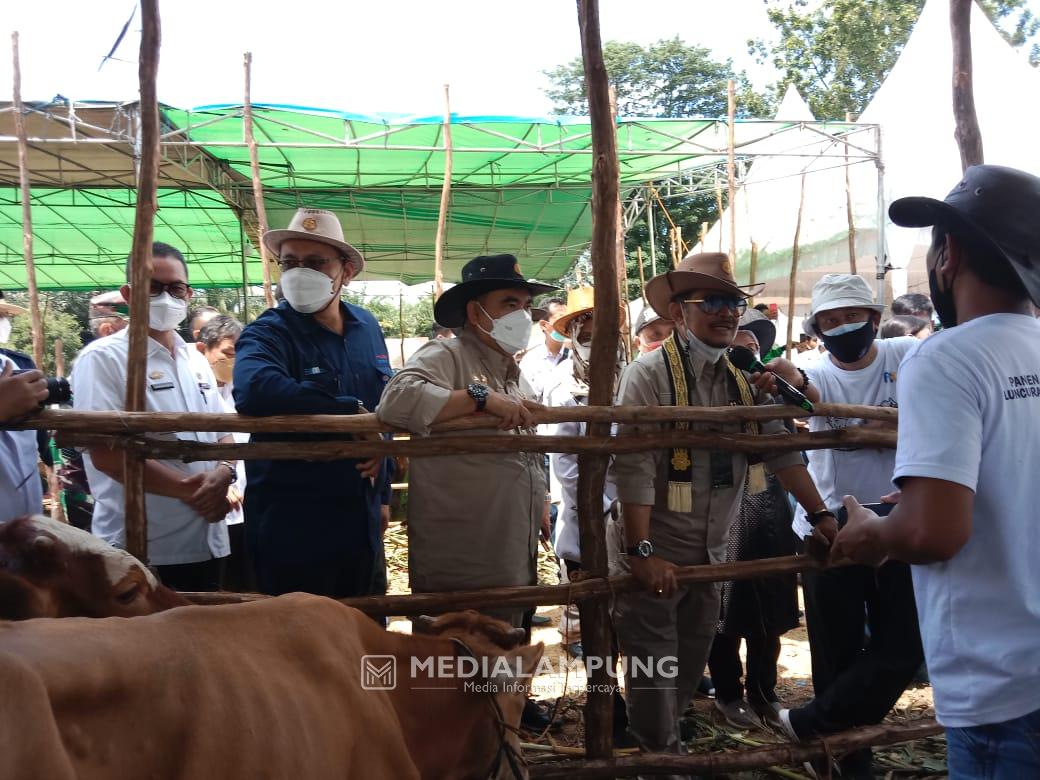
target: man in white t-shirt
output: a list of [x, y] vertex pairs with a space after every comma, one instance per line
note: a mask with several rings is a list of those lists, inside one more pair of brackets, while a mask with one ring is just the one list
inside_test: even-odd
[[[145, 461], [145, 481], [149, 562], [155, 566], [163, 583], [179, 591], [204, 591], [220, 589], [221, 559], [229, 554], [225, 516], [229, 509], [227, 492], [237, 473], [234, 462], [182, 462], [150, 459]], [[125, 284], [120, 291], [128, 302], [134, 294], [149, 296], [149, 335], [146, 360], [145, 410], [151, 412], [223, 412], [211, 367], [193, 345], [187, 345], [175, 330], [185, 318], [192, 290], [188, 283], [186, 263], [180, 250], [160, 242], [153, 243], [153, 270], [148, 289], [136, 290]], [[129, 328], [94, 342], [77, 357], [71, 376], [75, 409], [114, 411], [125, 409]], [[125, 545], [125, 519], [122, 454], [118, 451], [96, 446], [84, 453], [84, 465], [95, 502], [92, 523], [93, 534], [118, 547]], [[161, 437], [211, 443], [231, 443], [232, 437], [210, 432], [182, 432]]]
[[[803, 590], [811, 652], [815, 699], [804, 706], [780, 712], [788, 737], [801, 740], [881, 721], [898, 699], [923, 661], [909, 566], [895, 560], [876, 570], [868, 566], [851, 566], [804, 573]], [[822, 340], [828, 351], [816, 364], [801, 370], [778, 358], [769, 364], [814, 401], [892, 407], [897, 405], [896, 383], [899, 364], [918, 340], [911, 337], [876, 340], [883, 306], [875, 303], [867, 281], [852, 274], [828, 274], [814, 285], [811, 310], [801, 330]], [[809, 471], [828, 511], [809, 516], [800, 507], [792, 525], [797, 536], [824, 550], [837, 533], [836, 513], [845, 495], [857, 495], [875, 503], [890, 491], [895, 454], [892, 450], [865, 449], [809, 451]], [[878, 427], [880, 423], [816, 415], [809, 420], [810, 431], [835, 431], [853, 426]], [[871, 777], [870, 752], [866, 750], [845, 757], [840, 761], [843, 776]], [[864, 614], [871, 635], [864, 644]]]
[[972, 166], [944, 202], [919, 196], [894, 201], [889, 212], [893, 222], [909, 227], [933, 226], [933, 241], [927, 257], [931, 297], [944, 329], [926, 341], [904, 361], [901, 372], [899, 437], [894, 478], [901, 491], [898, 504], [884, 520], [848, 498], [849, 522], [836, 541], [831, 555], [873, 565], [890, 558], [911, 563], [937, 718], [946, 727], [950, 778], [1035, 778], [1040, 776], [1040, 580], [1037, 570], [1040, 530], [1036, 509], [1036, 479], [1040, 471], [1040, 325], [1032, 315], [1032, 304], [1040, 304], [1040, 178], [1011, 168]]

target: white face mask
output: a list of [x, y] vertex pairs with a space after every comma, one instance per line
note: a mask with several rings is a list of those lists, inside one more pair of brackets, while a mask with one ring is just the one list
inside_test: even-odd
[[863, 327], [868, 323], [865, 321], [861, 321], [859, 322], [852, 322], [843, 324], [829, 330], [822, 331], [823, 335], [830, 337], [840, 336], [841, 335], [858, 330]]
[[149, 328], [156, 331], [163, 332], [171, 331], [178, 327], [185, 319], [188, 306], [187, 301], [172, 297], [168, 292], [163, 292], [159, 297], [149, 299]]
[[279, 286], [286, 300], [295, 311], [304, 314], [312, 314], [324, 310], [334, 298], [336, 280], [319, 271], [301, 267], [285, 271], [281, 276]]
[[477, 327], [487, 334], [508, 354], [513, 354], [527, 347], [532, 329], [532, 321], [530, 312], [522, 309], [510, 313], [502, 317], [495, 319], [478, 303], [482, 312], [492, 320], [492, 329], [489, 331], [478, 325]]
[[714, 364], [727, 352], [728, 347], [713, 347], [698, 339], [684, 321], [683, 326], [686, 332], [688, 349], [691, 357], [695, 355], [709, 363]]
[[12, 324], [10, 318], [4, 317], [0, 319], [0, 343], [6, 343], [9, 341], [12, 328]]

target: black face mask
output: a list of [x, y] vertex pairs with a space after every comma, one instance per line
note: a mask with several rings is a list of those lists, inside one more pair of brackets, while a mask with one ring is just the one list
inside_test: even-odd
[[957, 325], [956, 307], [951, 283], [944, 292], [939, 289], [937, 269], [939, 262], [938, 257], [936, 263], [928, 273], [930, 296], [936, 313], [943, 328], [949, 328]]
[[837, 335], [831, 336], [821, 333], [822, 341], [827, 349], [839, 362], [847, 364], [857, 362], [867, 354], [876, 336], [876, 329], [872, 318], [864, 322], [859, 328]]

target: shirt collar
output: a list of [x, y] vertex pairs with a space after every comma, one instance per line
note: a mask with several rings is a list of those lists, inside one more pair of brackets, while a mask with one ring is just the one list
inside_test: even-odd
[[[149, 355], [159, 351], [168, 355], [171, 353], [165, 347], [149, 335], [147, 345], [147, 351]], [[188, 345], [176, 330], [172, 331], [173, 337], [173, 352], [176, 354], [181, 353]], [[114, 334], [114, 338], [119, 338], [129, 343], [129, 336], [130, 328], [127, 327]]]
[[[279, 303], [278, 308], [286, 312], [298, 322], [305, 329], [315, 332], [331, 332], [320, 325], [312, 314], [302, 314], [294, 310], [287, 302], [283, 300]], [[360, 319], [353, 313], [352, 306], [341, 299], [339, 305], [343, 314], [345, 325], [359, 323]]]
[[511, 355], [505, 355], [482, 342], [472, 331], [471, 327], [467, 325], [458, 332], [458, 337], [468, 349], [475, 351], [486, 365], [490, 368], [501, 372], [506, 378], [519, 373], [519, 368]]

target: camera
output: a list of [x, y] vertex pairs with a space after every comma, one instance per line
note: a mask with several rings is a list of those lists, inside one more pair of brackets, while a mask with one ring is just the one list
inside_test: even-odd
[[[41, 402], [41, 406], [56, 404], [63, 405], [71, 404], [72, 396], [71, 388], [67, 379], [59, 377], [45, 377], [48, 393], [47, 397]], [[34, 369], [22, 369], [13, 371], [11, 375], [16, 375], [23, 374]]]
[[[868, 503], [862, 505], [865, 509], [869, 509], [879, 516], [884, 517], [888, 515], [894, 508], [897, 504], [887, 503]], [[844, 528], [848, 520], [848, 513], [846, 508], [842, 505], [836, 513], [836, 516], [839, 528]]]

